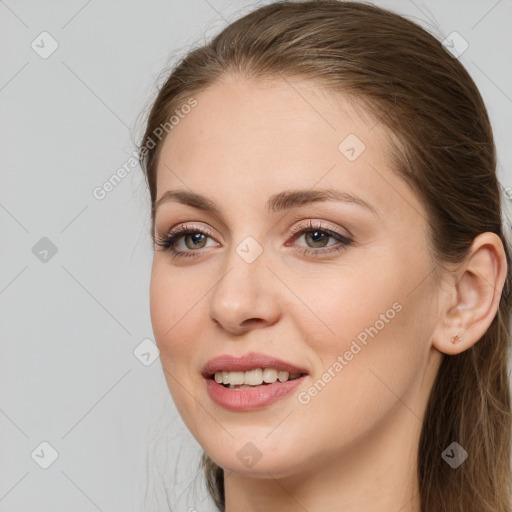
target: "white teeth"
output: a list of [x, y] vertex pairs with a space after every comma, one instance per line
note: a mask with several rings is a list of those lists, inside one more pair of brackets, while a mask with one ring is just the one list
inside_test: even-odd
[[276, 382], [278, 373], [276, 369], [270, 368], [265, 368], [263, 371], [263, 381], [267, 383], [271, 383]]
[[262, 378], [263, 370], [260, 368], [248, 371], [245, 371], [245, 382], [233, 382], [231, 379], [231, 375], [237, 372], [230, 372], [230, 384], [242, 384], [251, 385], [255, 386], [263, 384], [263, 376]]
[[287, 381], [289, 377], [289, 372], [285, 371], [279, 371], [278, 375], [277, 376], [278, 380], [282, 382], [285, 381]]
[[243, 385], [246, 379], [245, 372], [241, 371], [236, 371], [234, 372], [226, 372], [228, 375], [228, 383], [230, 384], [237, 385]]
[[220, 384], [236, 386], [237, 385], [246, 385], [257, 386], [263, 383], [273, 383], [277, 381], [283, 382], [300, 377], [300, 373], [290, 373], [286, 371], [279, 371], [273, 368], [256, 368], [256, 369], [245, 371], [219, 371], [215, 373], [214, 378], [216, 382]]

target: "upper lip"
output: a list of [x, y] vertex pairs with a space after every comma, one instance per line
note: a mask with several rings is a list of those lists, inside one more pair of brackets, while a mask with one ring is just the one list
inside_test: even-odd
[[296, 373], [308, 373], [306, 369], [272, 356], [258, 353], [250, 353], [240, 357], [236, 357], [228, 354], [215, 357], [209, 360], [203, 368], [202, 373], [203, 377], [208, 378], [218, 371], [243, 371], [252, 370], [258, 368], [273, 368], [277, 370], [287, 371], [291, 374]]

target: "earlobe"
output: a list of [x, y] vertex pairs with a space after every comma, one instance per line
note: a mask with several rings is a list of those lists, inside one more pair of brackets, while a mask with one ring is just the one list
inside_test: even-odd
[[452, 338], [450, 340], [452, 344], [456, 344], [461, 342], [462, 340], [461, 336], [457, 333], [456, 335], [452, 336]]
[[474, 240], [468, 256], [458, 267], [451, 276], [449, 292], [443, 291], [445, 308], [440, 313], [440, 318], [435, 330], [433, 344], [436, 349], [443, 353], [453, 355], [465, 351], [479, 341], [491, 324], [497, 312], [507, 272], [507, 263], [502, 240], [495, 234], [488, 231], [477, 236]]

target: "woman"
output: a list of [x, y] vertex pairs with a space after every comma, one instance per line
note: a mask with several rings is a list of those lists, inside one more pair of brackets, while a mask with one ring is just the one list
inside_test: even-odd
[[169, 390], [183, 420], [204, 451], [203, 462], [209, 491], [219, 510], [341, 511], [510, 511], [511, 410], [507, 363], [509, 355], [510, 259], [500, 216], [500, 196], [492, 131], [482, 98], [464, 66], [436, 39], [411, 21], [389, 11], [364, 3], [324, 1], [274, 3], [260, 8], [229, 25], [209, 43], [190, 52], [175, 66], [151, 108], [140, 152], [152, 200], [152, 236], [155, 246], [150, 292], [152, 324]]

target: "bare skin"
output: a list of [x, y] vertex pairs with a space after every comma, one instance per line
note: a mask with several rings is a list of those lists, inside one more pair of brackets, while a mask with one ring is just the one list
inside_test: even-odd
[[[286, 511], [330, 512], [418, 512], [417, 449], [427, 399], [443, 355], [465, 351], [482, 337], [496, 313], [507, 267], [500, 239], [491, 233], [478, 235], [467, 260], [443, 275], [442, 286], [436, 286], [432, 276], [436, 265], [428, 254], [426, 213], [412, 190], [394, 174], [387, 157], [388, 138], [385, 128], [363, 117], [347, 102], [336, 102], [311, 83], [278, 81], [262, 86], [231, 77], [196, 95], [198, 105], [169, 133], [161, 152], [157, 176], [157, 201], [168, 189], [199, 192], [217, 204], [221, 216], [173, 201], [161, 202], [155, 214], [155, 237], [163, 237], [169, 230], [185, 223], [211, 235], [182, 235], [176, 242], [176, 249], [194, 254], [176, 257], [156, 245], [150, 287], [151, 317], [167, 383], [180, 415], [196, 440], [225, 473], [226, 512]], [[297, 390], [272, 405], [252, 411], [235, 412], [219, 407], [209, 398], [201, 369], [210, 358], [222, 354], [240, 355], [258, 351], [306, 367], [309, 375]], [[346, 192], [364, 200], [371, 208], [352, 202], [328, 201], [314, 202], [271, 213], [264, 207], [270, 196], [288, 190], [317, 190], [329, 188]], [[263, 251], [251, 264], [241, 257], [236, 248], [250, 235]], [[237, 454], [248, 442], [260, 460], [249, 466]], [[316, 393], [310, 389], [320, 378], [326, 384]], [[331, 231], [353, 241], [345, 244], [332, 236]], [[449, 339], [459, 332], [463, 340], [454, 346]], [[343, 359], [342, 371], [334, 369], [340, 355]], [[294, 238], [290, 232], [300, 227], [305, 230]], [[340, 146], [350, 133], [358, 137]], [[367, 327], [374, 333], [362, 343]], [[325, 228], [324, 237], [311, 236]], [[360, 348], [355, 355], [354, 339]]]

